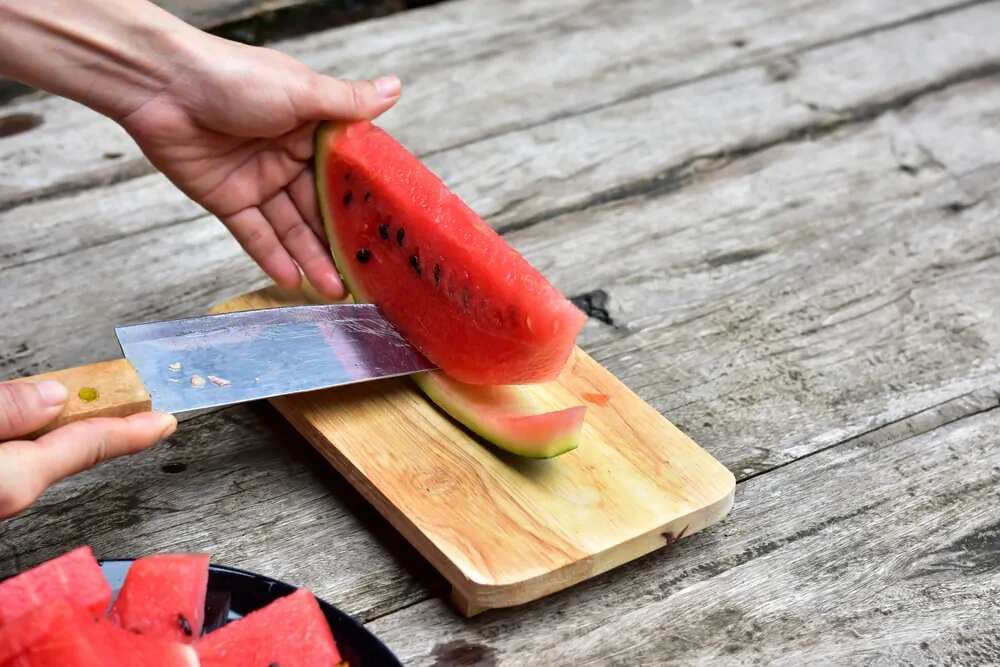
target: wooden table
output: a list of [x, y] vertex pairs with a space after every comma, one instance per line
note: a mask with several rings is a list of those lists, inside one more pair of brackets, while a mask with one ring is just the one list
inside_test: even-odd
[[[541, 602], [463, 620], [448, 606], [444, 580], [265, 404], [221, 410], [186, 421], [171, 441], [130, 460], [119, 460], [55, 486], [30, 510], [0, 525], [0, 576], [86, 542], [107, 558], [167, 550], [208, 550], [215, 560], [306, 585], [364, 621], [410, 665], [779, 663], [978, 664], [1000, 661], [1000, 108], [1000, 6], [997, 2], [825, 0], [770, 2], [606, 2], [457, 0], [303, 37], [276, 45], [319, 69], [352, 77], [398, 71], [407, 93], [383, 121], [568, 295], [588, 295], [593, 313], [580, 344], [731, 469], [739, 480], [735, 509], [723, 524]], [[118, 127], [63, 99], [21, 98], [0, 110], [0, 216], [0, 378], [28, 374], [114, 357], [116, 322], [192, 315], [267, 282], [220, 225], [153, 171]]]

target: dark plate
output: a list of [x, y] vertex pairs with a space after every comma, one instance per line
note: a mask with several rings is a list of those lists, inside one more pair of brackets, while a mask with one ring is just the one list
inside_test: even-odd
[[[206, 603], [206, 630], [212, 630], [262, 607], [279, 598], [294, 592], [296, 588], [288, 584], [260, 575], [230, 567], [212, 564], [209, 569], [208, 592]], [[320, 608], [327, 619], [343, 658], [353, 667], [375, 666], [382, 667], [402, 666], [400, 662], [386, 646], [365, 628], [345, 613], [317, 597]], [[120, 589], [132, 560], [100, 560], [100, 564], [105, 576], [115, 593]]]

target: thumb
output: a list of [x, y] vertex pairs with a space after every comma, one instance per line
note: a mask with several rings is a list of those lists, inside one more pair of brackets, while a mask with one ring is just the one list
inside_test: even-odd
[[309, 117], [313, 120], [369, 120], [383, 113], [394, 105], [399, 98], [401, 89], [401, 81], [395, 76], [381, 77], [372, 81], [361, 81], [343, 80], [321, 75], [315, 81], [312, 88], [313, 104], [309, 105]]
[[54, 419], [61, 411], [68, 397], [68, 390], [60, 383], [52, 379], [36, 383], [26, 382], [10, 382], [0, 384], [0, 442], [28, 434], [40, 428]]

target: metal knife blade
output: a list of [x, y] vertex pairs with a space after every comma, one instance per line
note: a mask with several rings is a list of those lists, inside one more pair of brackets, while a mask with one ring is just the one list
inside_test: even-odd
[[432, 370], [435, 366], [409, 344], [383, 316], [376, 306], [364, 304], [340, 304], [273, 308], [115, 327], [115, 332], [123, 352], [141, 378], [156, 410], [178, 413]]

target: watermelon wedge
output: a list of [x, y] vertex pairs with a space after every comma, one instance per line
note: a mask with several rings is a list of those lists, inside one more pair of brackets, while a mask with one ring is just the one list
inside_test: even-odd
[[7, 667], [198, 667], [197, 654], [191, 646], [158, 638], [137, 636], [118, 627], [109, 621], [95, 618], [88, 610], [73, 606], [65, 599], [57, 599], [49, 604], [33, 609], [0, 630], [0, 666]]
[[512, 453], [529, 458], [550, 458], [563, 454], [576, 448], [586, 412], [585, 406], [576, 406], [553, 412], [533, 413], [532, 407], [518, 386], [505, 385], [489, 386], [465, 385], [440, 372], [415, 374], [414, 380], [427, 396], [447, 413], [481, 437]]
[[89, 610], [94, 615], [104, 615], [111, 600], [112, 592], [106, 581], [90, 547], [82, 546], [0, 583], [0, 627], [37, 607], [48, 605], [58, 600], [66, 599], [71, 605]]
[[335, 261], [347, 287], [356, 301], [375, 303], [416, 347], [441, 368], [441, 372], [413, 376], [420, 389], [447, 414], [486, 440], [507, 451], [534, 458], [549, 458], [575, 449], [587, 409], [580, 405], [549, 413], [540, 412], [516, 385], [554, 379], [565, 365], [586, 317], [416, 158], [387, 133], [367, 122], [322, 124], [317, 134], [316, 169], [320, 208]]
[[98, 643], [103, 646], [112, 659], [114, 664], [124, 667], [196, 667], [200, 664], [194, 647], [185, 643], [153, 636], [138, 635], [121, 628], [108, 619], [101, 619], [93, 635]]
[[201, 667], [248, 667], [278, 665], [282, 667], [299, 667], [336, 666], [342, 661], [328, 624], [314, 596], [304, 588], [273, 602], [267, 606], [204, 636], [196, 645]]
[[204, 554], [161, 554], [138, 559], [131, 564], [123, 585], [113, 605], [110, 616], [123, 628], [134, 633], [191, 643], [201, 636], [204, 617], [208, 576], [209, 556]]
[[388, 134], [369, 122], [327, 123], [319, 129], [317, 141], [317, 190], [335, 261], [350, 291], [357, 300], [375, 303], [414, 346], [450, 376], [465, 383], [489, 385], [538, 383], [555, 379], [567, 361], [586, 317], [418, 159]]

